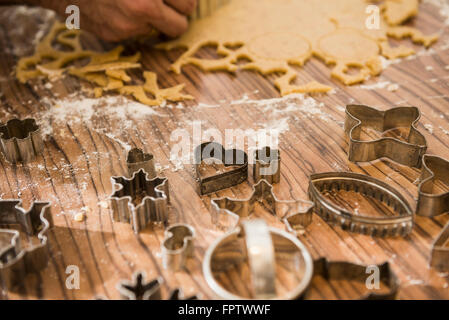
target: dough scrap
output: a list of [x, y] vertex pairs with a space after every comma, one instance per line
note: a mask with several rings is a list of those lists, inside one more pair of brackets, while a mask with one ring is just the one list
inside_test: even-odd
[[[406, 20], [418, 14], [419, 0], [388, 0], [372, 2], [365, 0], [232, 0], [229, 4], [216, 11], [212, 16], [193, 22], [188, 32], [179, 39], [157, 45], [159, 49], [170, 50], [176, 48], [188, 49], [171, 66], [172, 72], [181, 73], [182, 67], [188, 64], [194, 65], [205, 71], [214, 71], [221, 70], [234, 72], [240, 69], [254, 70], [266, 75], [273, 73], [281, 73], [274, 83], [282, 95], [309, 92], [326, 92], [332, 90], [329, 86], [313, 81], [301, 85], [293, 84], [299, 74], [293, 66], [301, 67], [314, 55], [332, 67], [331, 76], [348, 85], [362, 82], [370, 77], [379, 75], [382, 70], [381, 56], [391, 59], [408, 56], [414, 54], [414, 50], [405, 46], [391, 47], [388, 42], [389, 37], [399, 39], [410, 37], [413, 42], [428, 47], [438, 39], [437, 35], [426, 36], [417, 29], [400, 25]], [[368, 29], [365, 24], [369, 16], [366, 12], [367, 6], [379, 2], [380, 22], [380, 29]], [[202, 59], [194, 56], [204, 46], [215, 46], [219, 59]], [[245, 64], [237, 64], [242, 58], [250, 61]], [[354, 74], [349, 72], [350, 68], [354, 68], [358, 71]]]
[[[150, 106], [160, 105], [167, 101], [176, 101], [193, 99], [192, 96], [182, 94], [183, 85], [161, 90], [157, 84], [156, 74], [151, 72], [144, 72], [145, 84], [141, 85], [129, 85], [134, 80], [127, 74], [127, 70], [141, 69], [140, 58], [140, 53], [130, 56], [122, 56], [123, 47], [119, 46], [108, 52], [102, 53], [83, 49], [80, 40], [81, 32], [77, 30], [68, 30], [63, 23], [55, 22], [50, 31], [37, 46], [33, 56], [21, 58], [16, 66], [16, 78], [23, 83], [39, 77], [45, 77], [52, 81], [62, 78], [66, 73], [91, 83], [96, 86], [93, 91], [96, 97], [100, 97], [106, 92], [117, 92], [132, 95], [137, 101]], [[89, 59], [88, 63], [80, 67], [75, 63], [84, 59]], [[148, 98], [146, 93], [153, 95], [155, 99]], [[55, 48], [55, 43], [63, 47]]]

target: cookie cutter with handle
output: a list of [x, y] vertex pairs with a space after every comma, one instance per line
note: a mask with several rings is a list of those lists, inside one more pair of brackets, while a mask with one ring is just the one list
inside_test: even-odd
[[[415, 107], [398, 107], [383, 111], [364, 105], [348, 105], [346, 108], [345, 131], [349, 138], [349, 160], [353, 162], [366, 162], [371, 161], [385, 157], [403, 165], [420, 168], [422, 161], [422, 156], [426, 153], [427, 147], [427, 143], [423, 134], [418, 130], [417, 126], [421, 116], [419, 109]], [[363, 127], [368, 127], [378, 131], [385, 132], [392, 129], [403, 127], [408, 127], [410, 130], [405, 142], [391, 137], [385, 137], [368, 141], [361, 140], [361, 136]]]
[[49, 229], [53, 224], [51, 212], [51, 205], [47, 202], [34, 202], [28, 211], [23, 209], [21, 200], [0, 200], [0, 224], [4, 225], [9, 224], [18, 224], [23, 232], [30, 236], [37, 236], [39, 244], [30, 244], [24, 248], [21, 244], [19, 231], [10, 229], [0, 229], [0, 277], [8, 290], [14, 290], [24, 279], [27, 273], [37, 272], [43, 269], [47, 266], [49, 255], [48, 248], [48, 240], [47, 233]]

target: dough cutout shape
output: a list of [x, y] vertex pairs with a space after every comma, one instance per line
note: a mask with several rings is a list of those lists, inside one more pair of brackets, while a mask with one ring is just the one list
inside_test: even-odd
[[[130, 56], [121, 56], [124, 49], [121, 45], [106, 53], [96, 52], [83, 49], [80, 41], [81, 31], [77, 30], [68, 30], [63, 23], [55, 22], [50, 31], [37, 46], [33, 56], [21, 58], [16, 66], [16, 77], [22, 83], [41, 77], [45, 77], [52, 81], [69, 74], [91, 83], [95, 86], [94, 93], [96, 97], [102, 96], [104, 92], [116, 92], [132, 96], [138, 101], [149, 106], [161, 105], [166, 101], [178, 101], [194, 99], [193, 97], [182, 93], [184, 85], [179, 85], [172, 88], [162, 89], [158, 86], [156, 73], [144, 71], [143, 75], [145, 80], [144, 84], [133, 84], [133, 80], [126, 72], [133, 69], [141, 69], [140, 58], [140, 53]], [[88, 63], [82, 66], [76, 66], [76, 63], [85, 59], [89, 59]]]
[[[388, 41], [389, 37], [398, 39], [409, 38], [415, 43], [428, 47], [439, 38], [435, 35], [426, 36], [418, 30], [401, 24], [418, 14], [419, 0], [389, 0], [373, 2], [365, 0], [232, 0], [209, 17], [193, 22], [188, 32], [179, 39], [157, 45], [161, 49], [168, 50], [180, 48], [187, 49], [170, 68], [175, 72], [180, 74], [184, 65], [193, 64], [204, 71], [214, 71], [221, 70], [233, 72], [239, 69], [254, 70], [264, 75], [275, 73], [282, 74], [273, 82], [283, 95], [295, 93], [328, 92], [333, 88], [315, 81], [311, 81], [301, 85], [292, 84], [299, 75], [295, 67], [301, 67], [313, 56], [318, 57], [332, 68], [331, 76], [348, 85], [362, 82], [370, 77], [379, 75], [382, 70], [381, 55], [390, 60], [415, 54], [413, 49], [405, 46], [391, 47]], [[369, 15], [366, 11], [369, 4], [377, 4], [379, 8], [379, 18], [380, 24], [378, 29], [367, 29], [367, 22]], [[215, 46], [219, 59], [202, 59], [194, 56], [204, 46]], [[242, 58], [251, 62], [241, 65], [237, 64]], [[355, 74], [349, 72], [350, 68], [356, 68]]]

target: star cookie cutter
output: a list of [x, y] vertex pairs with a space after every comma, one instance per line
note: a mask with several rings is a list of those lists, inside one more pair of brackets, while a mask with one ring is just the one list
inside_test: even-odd
[[185, 265], [187, 259], [193, 255], [194, 246], [195, 230], [192, 226], [185, 224], [174, 224], [165, 230], [165, 239], [161, 246], [162, 252], [163, 264], [164, 268], [174, 271], [180, 271]]
[[[413, 228], [414, 216], [412, 209], [404, 197], [395, 189], [388, 184], [372, 177], [361, 174], [346, 172], [330, 172], [328, 173], [313, 174], [310, 176], [309, 191], [309, 197], [315, 204], [316, 212], [319, 216], [332, 225], [340, 226], [343, 230], [373, 236], [385, 237], [390, 236], [405, 236], [409, 234]], [[362, 195], [372, 197], [384, 203], [393, 209], [398, 215], [393, 217], [385, 217], [379, 218], [366, 216], [351, 212], [339, 206], [323, 195], [323, 191], [334, 191], [338, 191], [342, 190], [347, 191], [353, 191]]]
[[[161, 287], [163, 283], [163, 279], [159, 277], [149, 282], [146, 281], [146, 275], [144, 271], [139, 271], [134, 273], [131, 281], [129, 280], [123, 280], [118, 283], [116, 287], [120, 294], [122, 300], [162, 300]], [[183, 293], [181, 289], [177, 288], [170, 293], [168, 300], [196, 300], [199, 298], [195, 295], [185, 298]]]
[[[235, 149], [226, 150], [221, 144], [214, 142], [207, 142], [200, 145], [195, 148], [195, 162], [196, 172], [200, 185], [200, 194], [203, 195], [213, 193], [239, 184], [247, 180], [248, 176], [248, 156], [244, 151]], [[203, 178], [200, 172], [200, 166], [201, 162], [208, 159], [216, 159], [222, 162], [226, 167], [235, 166], [237, 167], [233, 170], [211, 176]]]
[[[334, 261], [330, 261], [325, 258], [321, 258], [314, 261], [314, 276], [321, 276], [328, 281], [331, 280], [351, 280], [366, 283], [367, 278], [372, 274], [368, 271], [375, 268], [375, 269], [379, 270], [380, 280], [388, 286], [389, 290], [382, 293], [371, 292], [359, 298], [361, 300], [390, 300], [396, 298], [399, 287], [399, 281], [388, 262], [382, 264], [366, 266], [348, 262]], [[304, 298], [307, 299], [307, 292]]]
[[23, 209], [21, 200], [0, 200], [0, 224], [18, 224], [23, 232], [30, 236], [36, 236], [39, 240], [39, 244], [30, 244], [24, 247], [21, 244], [19, 231], [10, 229], [0, 229], [0, 277], [8, 290], [14, 290], [23, 280], [27, 273], [37, 272], [43, 269], [47, 266], [49, 257], [48, 248], [48, 239], [46, 234], [53, 223], [51, 212], [51, 206], [49, 202], [34, 202], [28, 211]]
[[418, 198], [416, 214], [421, 216], [432, 217], [440, 215], [449, 212], [449, 191], [438, 193], [434, 192], [436, 180], [440, 181], [449, 187], [449, 161], [437, 156], [431, 155], [423, 155], [423, 163], [419, 187], [418, 188]]
[[247, 199], [232, 199], [227, 197], [211, 199], [211, 219], [212, 223], [221, 229], [230, 230], [236, 227], [240, 222], [241, 218], [246, 218], [251, 216], [256, 202], [260, 202], [269, 207], [272, 214], [280, 219], [286, 224], [288, 231], [298, 233], [311, 223], [312, 219], [314, 204], [310, 202], [302, 200], [279, 200], [275, 195], [273, 191], [273, 186], [265, 180], [261, 180], [254, 185], [252, 195]]
[[145, 153], [142, 149], [134, 148], [128, 152], [126, 163], [128, 168], [128, 173], [130, 177], [136, 172], [142, 169], [147, 173], [149, 178], [153, 179], [157, 176], [155, 168], [154, 160], [154, 156], [149, 153]]
[[[149, 179], [147, 174], [142, 168], [139, 171], [134, 173], [131, 178], [121, 177], [112, 177], [111, 180], [113, 187], [113, 193], [109, 198], [110, 206], [112, 210], [113, 221], [130, 223], [136, 235], [151, 222], [165, 224], [168, 219], [169, 191], [168, 178], [159, 178]], [[138, 200], [138, 204], [133, 203]]]
[[20, 162], [26, 163], [34, 160], [38, 155], [42, 153], [44, 146], [40, 132], [40, 128], [36, 123], [35, 119], [30, 118], [22, 120], [15, 118], [10, 120], [5, 124], [0, 126], [0, 138], [2, 151], [5, 157], [9, 162], [14, 164]]
[[[421, 114], [418, 108], [414, 107], [397, 107], [384, 111], [380, 111], [371, 107], [363, 105], [348, 105], [346, 108], [345, 131], [349, 138], [349, 160], [353, 162], [366, 162], [371, 161], [385, 157], [403, 165], [420, 168], [422, 157], [426, 152], [427, 148], [427, 143], [425, 137], [419, 131], [417, 127]], [[401, 127], [409, 127], [410, 129], [406, 142], [398, 139], [390, 137], [386, 137], [375, 140], [367, 141], [361, 141], [362, 127], [369, 127], [378, 131], [385, 132], [389, 130]]]
[[432, 245], [432, 250], [431, 254], [430, 265], [436, 269], [442, 272], [449, 272], [449, 245], [448, 247], [449, 239], [449, 222], [443, 229], [436, 239]]
[[268, 183], [273, 184], [280, 182], [280, 163], [281, 165], [280, 151], [276, 149], [272, 149], [269, 147], [265, 147], [255, 151], [254, 154], [254, 158], [255, 160], [253, 168], [253, 176], [256, 183], [263, 179], [267, 181]]

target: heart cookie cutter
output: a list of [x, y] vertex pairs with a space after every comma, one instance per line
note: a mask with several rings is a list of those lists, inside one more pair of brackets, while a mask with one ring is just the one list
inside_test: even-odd
[[[165, 224], [168, 219], [168, 206], [170, 202], [168, 180], [167, 178], [159, 178], [149, 179], [147, 174], [142, 168], [139, 171], [134, 173], [131, 178], [121, 177], [112, 177], [111, 182], [113, 186], [113, 194], [109, 197], [110, 207], [112, 210], [113, 221], [130, 223], [135, 233], [138, 233], [150, 223], [160, 223]], [[138, 204], [133, 203], [138, 200]]]
[[421, 216], [432, 217], [440, 215], [449, 212], [449, 191], [443, 192], [438, 194], [434, 192], [435, 187], [435, 183], [438, 179], [448, 187], [449, 187], [449, 161], [437, 156], [431, 155], [423, 155], [423, 165], [420, 179], [421, 181], [418, 188], [418, 198], [416, 214]]
[[[195, 148], [195, 163], [196, 173], [199, 180], [200, 188], [200, 194], [203, 195], [213, 193], [223, 189], [229, 188], [239, 184], [247, 180], [248, 176], [248, 156], [244, 151], [235, 149], [227, 150], [220, 144], [215, 142], [207, 142], [200, 145]], [[201, 162], [208, 159], [215, 159], [221, 161], [226, 167], [235, 166], [237, 167], [233, 170], [211, 176], [203, 178], [200, 172], [200, 166]]]
[[47, 202], [34, 202], [28, 211], [23, 209], [21, 200], [0, 200], [0, 224], [16, 224], [20, 225], [22, 231], [29, 236], [36, 236], [39, 240], [39, 244], [34, 244], [22, 247], [20, 240], [20, 231], [9, 229], [0, 229], [0, 277], [8, 290], [14, 290], [24, 279], [27, 273], [37, 272], [43, 269], [47, 266], [49, 257], [47, 232], [53, 224], [51, 212], [51, 205]]
[[134, 148], [128, 152], [126, 163], [128, 168], [128, 173], [130, 177], [136, 172], [142, 169], [147, 173], [149, 178], [152, 179], [157, 176], [155, 168], [154, 160], [154, 156], [149, 153], [145, 153], [142, 149]]
[[[419, 131], [417, 126], [421, 116], [419, 109], [415, 107], [398, 107], [383, 111], [364, 105], [348, 105], [346, 108], [345, 131], [349, 138], [349, 160], [353, 162], [366, 162], [371, 161], [385, 157], [403, 165], [420, 168], [422, 161], [422, 156], [426, 153], [427, 147], [427, 143], [425, 137]], [[378, 131], [385, 132], [392, 129], [409, 126], [410, 130], [406, 141], [402, 141], [398, 139], [390, 137], [386, 137], [375, 140], [367, 141], [361, 140], [361, 136], [363, 127], [368, 127]]]
[[174, 271], [179, 271], [184, 267], [187, 259], [193, 255], [194, 246], [195, 230], [192, 226], [185, 224], [174, 224], [165, 230], [165, 239], [161, 246], [163, 263], [164, 268]]
[[9, 162], [14, 164], [20, 162], [26, 163], [34, 160], [38, 155], [42, 153], [44, 146], [40, 132], [40, 128], [36, 123], [35, 119], [30, 118], [22, 120], [16, 118], [10, 120], [5, 124], [0, 126], [0, 138], [2, 151], [5, 157]]
[[268, 206], [272, 214], [277, 217], [286, 224], [288, 230], [299, 234], [299, 229], [303, 229], [309, 225], [312, 221], [314, 204], [308, 201], [300, 200], [279, 200], [275, 195], [273, 191], [273, 186], [265, 180], [261, 180], [254, 185], [252, 195], [247, 199], [232, 199], [227, 197], [211, 199], [211, 219], [212, 223], [221, 229], [230, 230], [234, 228], [240, 223], [240, 219], [249, 217], [253, 213], [255, 202], [260, 202]]

